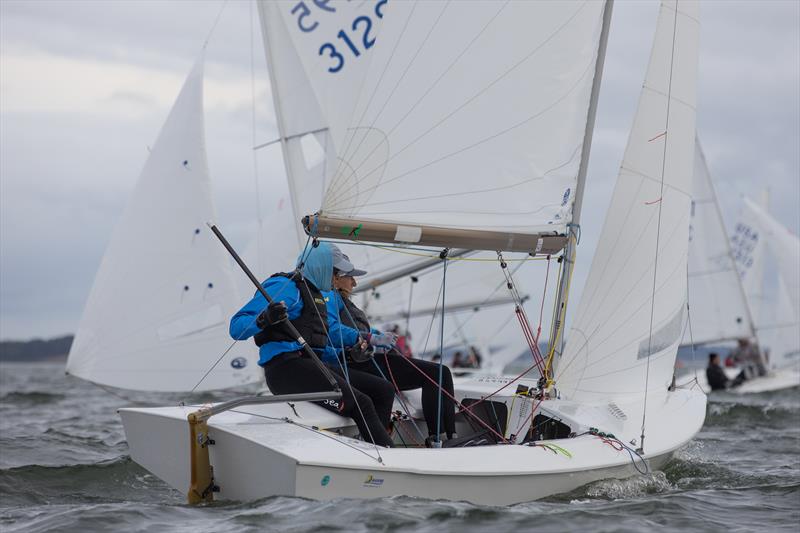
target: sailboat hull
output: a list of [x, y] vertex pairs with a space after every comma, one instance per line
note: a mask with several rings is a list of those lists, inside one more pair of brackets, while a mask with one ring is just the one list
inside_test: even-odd
[[[593, 481], [638, 475], [628, 451], [616, 449], [595, 435], [585, 434], [572, 438], [537, 442], [558, 445], [563, 451], [540, 446], [500, 445], [442, 449], [407, 448], [381, 449], [343, 435], [352, 422], [312, 404], [265, 404], [220, 414], [209, 421], [209, 435], [214, 441], [209, 454], [218, 491], [214, 498], [226, 500], [250, 500], [276, 495], [296, 496], [323, 500], [337, 498], [374, 498], [400, 495], [471, 502], [486, 505], [508, 505], [568, 492]], [[190, 473], [188, 415], [195, 407], [120, 409], [132, 459], [180, 491], [188, 490]], [[698, 391], [678, 390], [649, 401], [645, 459], [650, 470], [658, 469], [701, 428], [705, 415], [705, 395]], [[636, 405], [617, 401], [614, 405], [627, 419], [616, 426], [615, 434], [626, 443], [639, 433], [641, 412], [636, 413]], [[577, 417], [606, 428], [612, 423], [603, 416], [605, 405], [582, 408], [571, 402], [553, 400], [551, 410], [575, 411]]]
[[[737, 394], [753, 394], [771, 392], [800, 387], [800, 363], [792, 367], [771, 370], [764, 376], [756, 377], [746, 381], [739, 386], [728, 390], [727, 392]], [[684, 375], [678, 382], [680, 386], [690, 386], [695, 383], [701, 389], [708, 394], [711, 390], [706, 379], [705, 371], [698, 371], [695, 379], [694, 373]], [[734, 379], [739, 373], [739, 369], [725, 369], [728, 379]]]

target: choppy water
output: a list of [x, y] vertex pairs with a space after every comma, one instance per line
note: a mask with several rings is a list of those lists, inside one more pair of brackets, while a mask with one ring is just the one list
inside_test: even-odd
[[[722, 395], [712, 397], [704, 430], [660, 473], [623, 481], [611, 480], [591, 484], [569, 494], [535, 502], [500, 508], [402, 497], [370, 501], [339, 500], [322, 503], [299, 498], [275, 497], [247, 503], [218, 503], [203, 507], [188, 507], [183, 496], [129, 460], [123, 430], [114, 409], [128, 403], [92, 385], [64, 376], [61, 365], [0, 364], [0, 531], [232, 531], [420, 531], [499, 532], [529, 530], [550, 531], [589, 530], [594, 531], [709, 530], [800, 531], [800, 390], [746, 396]], [[175, 396], [135, 395], [136, 400], [166, 404], [178, 402]]]

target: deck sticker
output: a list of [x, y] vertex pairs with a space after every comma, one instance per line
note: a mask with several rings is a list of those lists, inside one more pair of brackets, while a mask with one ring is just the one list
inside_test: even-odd
[[321, 486], [323, 486], [323, 487], [328, 485], [331, 479], [331, 477], [330, 475], [326, 475], [322, 477], [321, 482]]
[[368, 475], [363, 484], [366, 487], [379, 487], [383, 485], [384, 480], [380, 478], [376, 478], [371, 474], [369, 475]]
[[231, 367], [235, 369], [241, 369], [246, 367], [247, 365], [247, 359], [243, 357], [237, 357], [233, 359], [232, 359], [230, 363]]

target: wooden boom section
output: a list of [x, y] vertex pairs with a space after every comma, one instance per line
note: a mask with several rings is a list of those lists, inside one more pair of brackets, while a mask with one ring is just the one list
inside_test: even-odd
[[564, 235], [550, 234], [530, 234], [482, 230], [447, 228], [431, 226], [407, 225], [386, 222], [364, 221], [331, 217], [319, 214], [303, 217], [302, 223], [305, 231], [310, 236], [371, 242], [413, 244], [421, 246], [529, 253], [533, 255], [552, 255], [562, 250], [566, 244], [568, 238]]

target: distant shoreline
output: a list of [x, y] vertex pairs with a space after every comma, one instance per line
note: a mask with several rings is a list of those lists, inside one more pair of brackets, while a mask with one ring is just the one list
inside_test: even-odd
[[49, 339], [43, 339], [37, 338], [26, 341], [0, 341], [0, 362], [4, 363], [9, 362], [65, 362], [74, 338], [73, 334]]

